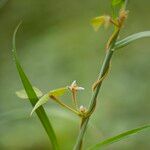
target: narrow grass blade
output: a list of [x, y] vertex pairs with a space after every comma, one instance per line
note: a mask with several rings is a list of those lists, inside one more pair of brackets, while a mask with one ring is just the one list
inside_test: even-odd
[[115, 47], [115, 49], [118, 49], [123, 47], [138, 39], [143, 38], [150, 37], [150, 31], [146, 31], [142, 32], [136, 33], [125, 38], [121, 40], [116, 42]]
[[[17, 31], [21, 23], [16, 27], [16, 28], [13, 35], [13, 54], [16, 66], [21, 79], [23, 85], [30, 101], [33, 107], [34, 107], [34, 106], [38, 100], [38, 98], [36, 94], [33, 89], [31, 84], [23, 70], [17, 57], [15, 42], [15, 39]], [[51, 141], [52, 146], [54, 150], [58, 150], [58, 146], [56, 138], [56, 136], [53, 129], [51, 124], [47, 116], [43, 107], [42, 106], [40, 107], [36, 110], [36, 114], [37, 114], [45, 130], [48, 135], [48, 136]]]
[[126, 138], [130, 135], [132, 135], [139, 132], [140, 131], [144, 130], [145, 129], [150, 128], [150, 125], [145, 125], [145, 126], [133, 129], [122, 133], [118, 135], [107, 139], [103, 141], [98, 143], [92, 147], [87, 150], [98, 150], [103, 147], [106, 146], [107, 146], [115, 142], [117, 142], [125, 138]]

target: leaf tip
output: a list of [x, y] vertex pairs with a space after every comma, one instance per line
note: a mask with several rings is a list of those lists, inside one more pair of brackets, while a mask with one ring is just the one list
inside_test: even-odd
[[30, 114], [30, 116], [31, 118], [35, 110], [33, 108]]

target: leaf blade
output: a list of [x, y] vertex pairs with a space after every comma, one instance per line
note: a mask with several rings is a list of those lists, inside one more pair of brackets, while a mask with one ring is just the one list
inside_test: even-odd
[[[13, 55], [17, 69], [18, 72], [23, 85], [27, 94], [32, 105], [33, 106], [35, 105], [38, 100], [38, 98], [36, 94], [33, 89], [31, 84], [23, 70], [17, 57], [16, 47], [15, 43], [16, 39], [16, 34], [19, 27], [21, 23], [19, 23], [19, 24], [16, 28], [13, 35]], [[48, 135], [48, 136], [51, 141], [51, 142], [53, 149], [58, 150], [58, 146], [56, 136], [51, 124], [49, 120], [43, 107], [42, 106], [40, 107], [36, 110], [36, 113], [42, 124], [45, 130]]]
[[110, 22], [110, 16], [106, 15], [101, 16], [95, 17], [94, 17], [91, 22], [92, 25], [95, 31], [98, 31], [101, 26], [104, 25], [105, 29], [106, 28], [109, 26]]
[[130, 135], [138, 133], [138, 132], [148, 128], [150, 128], [150, 124], [137, 128], [130, 130], [127, 131], [117, 135], [113, 137], [107, 139], [103, 141], [98, 143], [90, 148], [88, 149], [91, 150], [97, 150], [103, 147], [111, 144], [115, 142], [117, 142], [129, 136]]
[[49, 95], [57, 96], [61, 96], [65, 94], [68, 89], [67, 87], [64, 87], [60, 88], [53, 90], [49, 92]]
[[142, 32], [136, 33], [129, 36], [121, 40], [116, 42], [115, 49], [118, 49], [123, 47], [127, 45], [136, 40], [143, 38], [150, 37], [150, 31], [144, 31]]
[[[24, 90], [20, 90], [15, 92], [18, 97], [22, 99], [28, 99], [28, 96], [25, 90], [23, 89]], [[36, 94], [38, 98], [42, 96], [43, 95], [42, 91], [35, 87], [33, 87], [33, 89]]]
[[105, 21], [103, 16], [98, 16], [100, 17], [96, 17], [92, 19], [91, 23], [95, 31], [99, 31], [97, 30], [104, 24], [104, 20]]
[[115, 6], [123, 2], [125, 0], [112, 0], [111, 4], [113, 5], [111, 6]]
[[51, 95], [54, 96], [61, 96], [65, 94], [68, 89], [67, 87], [62, 87], [64, 88], [59, 88], [51, 91], [46, 94], [40, 98], [36, 104], [35, 105], [31, 112], [30, 117], [32, 115], [35, 110], [44, 104], [48, 101]]
[[42, 96], [34, 106], [31, 112], [30, 117], [32, 115], [34, 111], [38, 109], [39, 107], [46, 103], [49, 99], [49, 94], [44, 94], [46, 95]]

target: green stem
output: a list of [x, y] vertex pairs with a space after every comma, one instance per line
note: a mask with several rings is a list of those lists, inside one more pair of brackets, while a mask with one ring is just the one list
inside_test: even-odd
[[63, 103], [60, 101], [55, 101], [58, 103], [63, 107], [66, 108], [74, 113], [78, 115], [79, 115], [81, 114], [77, 111], [73, 109], [67, 105]]
[[76, 95], [76, 91], [72, 91], [72, 96], [73, 102], [75, 106], [75, 109], [78, 110], [78, 105]]
[[[106, 72], [109, 67], [111, 59], [113, 55], [114, 50], [114, 46], [120, 30], [119, 30], [115, 32], [112, 42], [109, 48], [106, 53], [102, 66], [102, 67], [100, 71], [98, 79], [101, 79]], [[84, 121], [82, 124], [81, 128], [80, 129], [79, 133], [75, 146], [74, 145], [74, 150], [81, 150], [82, 142], [87, 126], [90, 116], [88, 116]], [[102, 83], [101, 81], [97, 86], [96, 90], [93, 92], [91, 100], [89, 107], [89, 111], [91, 111], [95, 108], [96, 104], [97, 97]]]
[[[86, 129], [89, 119], [90, 115], [88, 118], [86, 118], [82, 124], [82, 126], [81, 126], [79, 134], [77, 139], [76, 144], [74, 148], [74, 150], [80, 150], [81, 145], [83, 137], [85, 133]], [[102, 76], [105, 72], [108, 66], [113, 53], [113, 51], [111, 50], [109, 51], [108, 51], [106, 55], [103, 63], [103, 67], [102, 68], [99, 76], [102, 77]], [[101, 83], [99, 84], [98, 85], [94, 93], [93, 93], [91, 102], [89, 108], [89, 110], [91, 110], [95, 107], [96, 103], [96, 101], [101, 85]]]
[[[87, 128], [88, 122], [90, 118], [90, 116], [91, 116], [96, 105], [97, 97], [100, 90], [100, 88], [102, 84], [102, 82], [100, 82], [97, 86], [95, 91], [93, 92], [91, 100], [89, 107], [89, 112], [92, 112], [89, 116], [82, 121], [82, 125], [81, 125], [78, 137], [75, 145], [73, 150], [81, 150], [82, 148], [82, 144], [84, 135]], [[116, 27], [114, 33], [114, 34], [109, 45], [109, 47], [107, 51], [103, 62], [102, 67], [100, 71], [98, 79], [100, 80], [106, 72], [109, 67], [111, 60], [112, 56], [113, 56], [115, 44], [119, 34], [120, 30], [120, 29], [119, 27], [116, 31]], [[126, 10], [128, 0], [125, 0], [124, 10], [125, 8]]]
[[71, 111], [79, 116], [80, 116], [80, 113], [69, 106], [64, 103], [59, 99], [53, 96], [50, 96], [51, 100], [52, 99], [60, 105], [65, 108]]

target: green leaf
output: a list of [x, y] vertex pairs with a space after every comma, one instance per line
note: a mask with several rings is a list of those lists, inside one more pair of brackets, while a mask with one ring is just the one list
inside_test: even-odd
[[65, 94], [67, 92], [68, 88], [66, 87], [62, 87], [64, 88], [59, 88], [51, 91], [50, 90], [49, 95], [57, 96], [61, 96]]
[[31, 112], [30, 117], [32, 115], [35, 110], [44, 104], [49, 100], [49, 94], [45, 94], [44, 96], [39, 99], [39, 100], [35, 105]]
[[121, 40], [116, 42], [115, 47], [115, 49], [118, 49], [123, 47], [138, 39], [149, 37], [150, 37], [150, 31], [146, 31], [142, 32], [136, 33], [125, 38]]
[[148, 128], [150, 128], [150, 125], [146, 125], [144, 126], [130, 130], [122, 133], [118, 135], [107, 139], [103, 141], [98, 143], [90, 148], [88, 149], [91, 150], [98, 150], [103, 147], [106, 146], [107, 146], [115, 142], [117, 142], [123, 139], [129, 137], [127, 136], [132, 135], [138, 133], [138, 132]]
[[110, 23], [110, 16], [106, 15], [102, 15], [104, 16], [99, 16], [92, 19], [92, 23], [91, 21], [93, 27], [95, 31], [99, 31], [97, 30], [103, 25], [105, 26], [103, 27], [108, 27], [108, 26]]
[[[37, 102], [38, 100], [38, 98], [36, 94], [33, 89], [31, 84], [23, 70], [17, 57], [16, 47], [15, 43], [15, 39], [17, 31], [21, 23], [16, 27], [16, 28], [13, 35], [13, 54], [16, 66], [20, 77], [23, 85], [30, 101], [33, 107]], [[58, 146], [56, 136], [53, 129], [51, 124], [47, 116], [43, 107], [42, 106], [40, 107], [36, 110], [36, 113], [42, 124], [45, 130], [48, 135], [48, 136], [51, 141], [52, 146], [54, 150], [58, 150]]]
[[65, 94], [65, 92], [69, 89], [67, 87], [63, 87], [63, 88], [56, 89], [49, 92], [39, 99], [39, 100], [36, 104], [31, 112], [30, 116], [31, 115], [32, 115], [34, 111], [42, 105], [46, 103], [49, 99], [51, 95], [56, 96], [61, 96]]
[[[24, 99], [28, 99], [28, 96], [25, 90], [24, 89], [22, 90], [16, 91], [16, 94], [19, 98]], [[38, 88], [34, 87], [32, 87], [38, 98], [42, 96], [43, 94]]]
[[104, 20], [105, 21], [103, 16], [101, 16], [93, 18], [91, 22], [93, 27], [95, 31], [99, 31], [97, 30], [104, 24]]
[[115, 6], [121, 4], [122, 5], [123, 4], [125, 0], [112, 0], [111, 4], [113, 5], [111, 6]]

